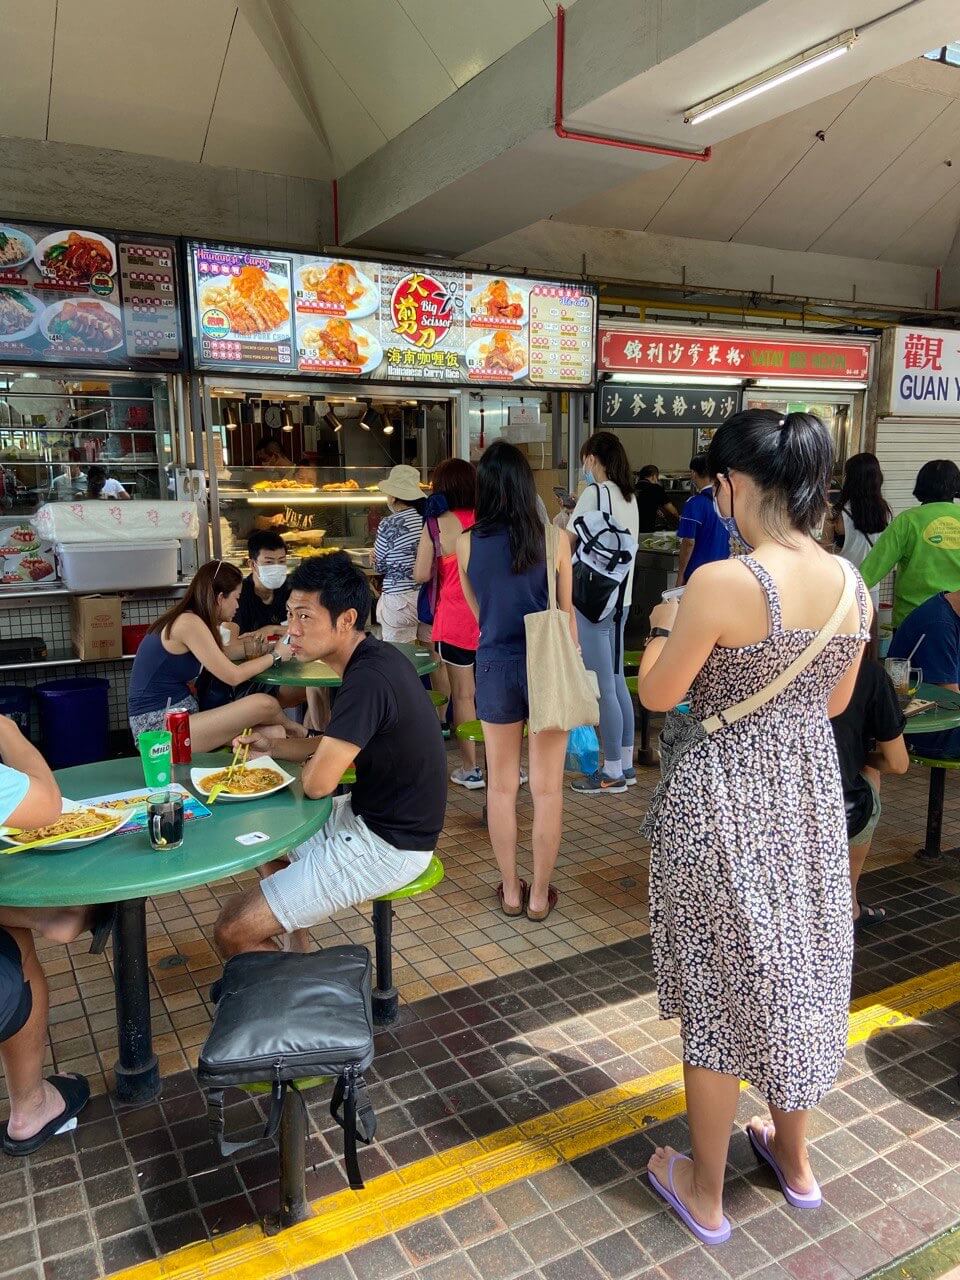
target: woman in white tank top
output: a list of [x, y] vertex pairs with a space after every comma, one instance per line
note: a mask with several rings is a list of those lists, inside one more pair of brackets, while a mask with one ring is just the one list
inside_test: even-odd
[[[877, 538], [890, 521], [892, 512], [882, 496], [883, 475], [876, 456], [870, 453], [852, 455], [846, 462], [841, 492], [832, 514], [833, 549], [858, 569], [871, 550]], [[870, 593], [876, 610], [879, 605], [879, 586], [874, 586]]]

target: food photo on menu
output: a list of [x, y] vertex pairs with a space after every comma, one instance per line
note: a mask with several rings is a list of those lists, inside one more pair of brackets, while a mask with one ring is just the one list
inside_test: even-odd
[[290, 257], [193, 245], [193, 259], [201, 357], [214, 362], [293, 368], [293, 320]]
[[102, 356], [124, 345], [124, 330], [117, 276], [117, 252], [114, 240], [100, 232], [67, 228], [58, 230], [32, 224], [0, 224], [0, 355], [34, 359], [70, 359]]

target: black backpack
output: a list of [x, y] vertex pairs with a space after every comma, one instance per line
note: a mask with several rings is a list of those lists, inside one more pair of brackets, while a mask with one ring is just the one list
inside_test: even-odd
[[[312, 953], [254, 952], [236, 955], [227, 962], [218, 989], [214, 1022], [199, 1058], [196, 1079], [207, 1092], [210, 1121], [224, 1157], [276, 1135], [286, 1090], [305, 1077], [330, 1076], [336, 1078], [330, 1112], [344, 1130], [345, 1162], [351, 1189], [364, 1188], [357, 1158], [357, 1142], [370, 1143], [376, 1134], [376, 1119], [368, 1098], [363, 1073], [374, 1059], [370, 957], [366, 947], [341, 945]], [[226, 1087], [266, 1082], [271, 1085], [271, 1108], [262, 1136], [236, 1143], [226, 1139], [223, 1094]]]

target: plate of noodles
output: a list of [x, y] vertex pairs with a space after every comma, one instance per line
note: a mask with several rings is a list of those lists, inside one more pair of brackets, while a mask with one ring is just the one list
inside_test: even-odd
[[[0, 827], [0, 841], [15, 851], [21, 844], [52, 837], [62, 834], [63, 838], [41, 848], [38, 852], [67, 850], [83, 847], [103, 839], [119, 830], [130, 817], [131, 808], [105, 808], [63, 798], [61, 817], [54, 823], [31, 829], [17, 829], [15, 836], [7, 826]], [[78, 838], [70, 838], [70, 832], [95, 826], [99, 821], [103, 828]]]
[[[218, 801], [248, 800], [267, 796], [275, 793], [290, 785], [295, 779], [269, 756], [260, 756], [235, 769], [229, 783], [218, 795]], [[207, 797], [214, 786], [224, 782], [229, 771], [229, 764], [221, 768], [195, 768], [191, 770], [191, 782], [201, 796]]]

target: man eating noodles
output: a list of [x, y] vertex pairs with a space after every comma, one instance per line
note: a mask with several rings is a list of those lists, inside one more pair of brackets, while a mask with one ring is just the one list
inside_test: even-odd
[[446, 756], [439, 722], [412, 663], [397, 649], [364, 633], [372, 598], [363, 574], [344, 553], [309, 560], [291, 576], [288, 612], [290, 645], [297, 660], [324, 660], [343, 679], [323, 738], [279, 739], [253, 734], [243, 740], [281, 760], [303, 761], [302, 786], [308, 798], [319, 799], [333, 794], [348, 767], [355, 766], [356, 778], [351, 794], [334, 798], [332, 811], [323, 829], [290, 854], [290, 864], [265, 877], [257, 886], [225, 902], [215, 929], [215, 940], [225, 957], [245, 951], [278, 949], [278, 936], [310, 928], [341, 909], [401, 888], [427, 868], [443, 825], [446, 800]]

